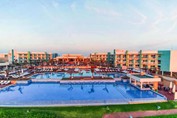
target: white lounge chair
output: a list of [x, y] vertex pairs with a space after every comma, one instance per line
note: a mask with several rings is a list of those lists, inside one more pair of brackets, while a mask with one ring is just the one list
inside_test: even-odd
[[2, 85], [4, 85], [5, 81], [1, 81], [0, 85], [1, 84]]
[[5, 81], [5, 85], [10, 84], [11, 83], [9, 79], [8, 81]]
[[6, 81], [5, 81], [1, 84], [4, 85], [6, 84]]
[[4, 81], [0, 81], [0, 85], [3, 85]]

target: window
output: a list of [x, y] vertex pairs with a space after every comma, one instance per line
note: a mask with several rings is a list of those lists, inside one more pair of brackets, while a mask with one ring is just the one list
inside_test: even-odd
[[151, 60], [151, 62], [155, 62], [155, 60]]
[[158, 60], [158, 64], [161, 64], [161, 60]]

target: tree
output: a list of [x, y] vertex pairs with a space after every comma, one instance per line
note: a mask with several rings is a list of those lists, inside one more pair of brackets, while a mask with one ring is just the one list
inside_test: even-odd
[[69, 69], [68, 72], [70, 75], [70, 79], [72, 79], [72, 75], [74, 71], [72, 70], [74, 69]]
[[94, 76], [95, 69], [96, 67], [95, 66], [91, 66], [91, 67], [92, 79]]
[[50, 59], [48, 63], [50, 64], [48, 65], [54, 65], [54, 59]]

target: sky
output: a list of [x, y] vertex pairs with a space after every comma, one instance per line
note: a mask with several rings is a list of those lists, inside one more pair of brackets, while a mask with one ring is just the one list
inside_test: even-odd
[[66, 53], [80, 53], [86, 55], [92, 52], [111, 52], [115, 49], [134, 50], [152, 50], [177, 49], [177, 0], [0, 0], [0, 52], [7, 52], [11, 49], [14, 49], [18, 51], [41, 51], [56, 52], [61, 54]]

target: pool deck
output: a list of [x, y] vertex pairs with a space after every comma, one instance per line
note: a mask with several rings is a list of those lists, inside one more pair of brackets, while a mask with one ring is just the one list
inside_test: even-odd
[[0, 89], [8, 86], [12, 84], [7, 84], [9, 85], [0, 85]]
[[23, 104], [15, 105], [0, 105], [0, 107], [54, 107], [61, 106], [59, 107], [70, 106], [101, 106], [118, 105], [131, 104], [135, 104], [150, 103], [165, 102], [167, 101], [163, 100], [165, 101], [161, 100], [157, 100], [149, 101], [143, 102], [145, 101], [139, 102], [141, 101], [131, 102], [133, 103], [126, 101], [128, 100], [95, 100], [97, 101], [93, 100], [73, 100], [69, 101], [61, 101], [56, 103], [52, 103], [51, 105], [51, 103], [47, 104], [48, 103], [44, 104], [40, 104], [39, 102], [35, 104], [25, 104], [21, 105]]
[[31, 79], [32, 82], [60, 82], [62, 80], [58, 79]]
[[14, 85], [15, 84], [10, 83], [12, 84], [2, 85], [0, 85], [0, 90]]
[[158, 90], [158, 94], [159, 93], [167, 97], [168, 100], [174, 100], [174, 93], [171, 93], [167, 91], [162, 90]]
[[114, 83], [117, 81], [113, 79], [112, 80], [108, 79], [107, 81], [106, 79], [100, 80], [89, 80], [91, 79], [85, 80], [67, 80], [53, 79], [32, 79], [32, 82], [52, 82], [65, 83], [88, 83], [93, 82], [94, 83], [98, 82], [99, 83], [108, 83], [106, 82], [110, 83]]

